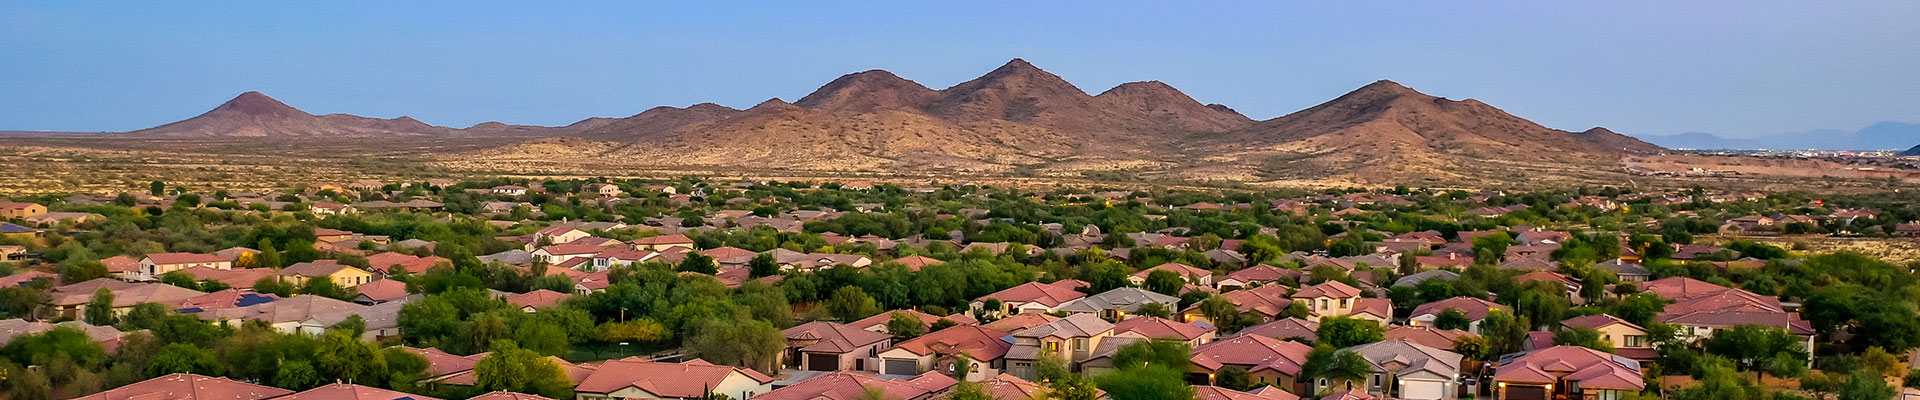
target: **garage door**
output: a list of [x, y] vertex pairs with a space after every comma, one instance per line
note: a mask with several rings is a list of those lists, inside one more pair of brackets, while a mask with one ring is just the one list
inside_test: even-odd
[[1506, 394], [1504, 400], [1544, 400], [1548, 399], [1548, 394], [1546, 389], [1541, 386], [1528, 386], [1510, 385], [1504, 389]]
[[839, 359], [835, 355], [827, 354], [808, 354], [807, 366], [807, 370], [814, 371], [834, 371], [838, 369], [838, 363]]
[[917, 361], [913, 360], [884, 360], [884, 373], [898, 375], [916, 375], [920, 373], [918, 370]]
[[1425, 400], [1447, 398], [1452, 398], [1445, 393], [1445, 382], [1423, 381], [1410, 381], [1405, 382], [1400, 388], [1399, 397], [1404, 399], [1415, 400]]

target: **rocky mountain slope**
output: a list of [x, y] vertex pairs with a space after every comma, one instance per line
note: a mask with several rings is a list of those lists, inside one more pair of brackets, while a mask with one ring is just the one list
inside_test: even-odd
[[345, 136], [439, 137], [461, 135], [573, 138], [537, 140], [455, 157], [517, 162], [576, 158], [593, 160], [599, 168], [666, 167], [685, 169], [768, 169], [834, 172], [900, 172], [1017, 173], [1076, 177], [1094, 171], [1158, 174], [1179, 178], [1251, 181], [1308, 178], [1334, 178], [1360, 183], [1414, 180], [1456, 182], [1528, 168], [1609, 168], [1624, 156], [1659, 152], [1665, 149], [1600, 127], [1577, 132], [1547, 128], [1476, 100], [1451, 100], [1425, 94], [1390, 81], [1378, 81], [1319, 105], [1273, 119], [1256, 121], [1220, 104], [1205, 104], [1160, 81], [1131, 82], [1092, 94], [1019, 58], [978, 77], [938, 91], [880, 69], [844, 75], [791, 103], [775, 98], [743, 110], [705, 102], [687, 107], [660, 106], [625, 118], [590, 118], [562, 128], [485, 123], [462, 129], [431, 126], [409, 118], [381, 119], [341, 115], [313, 116], [252, 91], [193, 119], [133, 133], [160, 136], [312, 137]]

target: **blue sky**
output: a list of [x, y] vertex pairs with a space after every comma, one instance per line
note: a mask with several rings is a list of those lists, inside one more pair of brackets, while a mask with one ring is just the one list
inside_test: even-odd
[[194, 116], [244, 91], [259, 90], [312, 113], [346, 113], [383, 117], [410, 115], [429, 123], [461, 127], [484, 121], [556, 125], [591, 116], [628, 116], [654, 106], [710, 102], [743, 108], [773, 97], [794, 100], [841, 74], [879, 67], [937, 89], [954, 85], [1020, 56], [1094, 93], [1130, 80], [1163, 80], [1203, 102], [1226, 104], [1259, 120], [1308, 107], [1378, 79], [1391, 79], [1431, 94], [1452, 98], [1476, 98], [1551, 127], [1574, 130], [1603, 125], [1628, 134], [1670, 134], [1691, 131], [1746, 136], [1824, 128], [1853, 129], [1881, 120], [1920, 122], [1920, 22], [1920, 1], [1794, 2], [1790, 1], [1428, 2], [1125, 2], [1114, 1], [814, 2], [716, 3], [463, 1], [459, 2], [150, 2], [18, 1], [0, 3], [0, 130], [118, 131], [148, 127]]

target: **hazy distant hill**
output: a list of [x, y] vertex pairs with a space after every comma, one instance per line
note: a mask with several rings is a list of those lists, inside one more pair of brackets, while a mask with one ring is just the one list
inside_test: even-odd
[[1880, 122], [1855, 131], [1831, 130], [1818, 130], [1777, 134], [1751, 139], [1728, 138], [1710, 134], [1697, 132], [1662, 136], [1643, 136], [1644, 140], [1670, 148], [1683, 149], [1773, 149], [1777, 150], [1798, 149], [1839, 150], [1885, 150], [1906, 148], [1920, 142], [1920, 124], [1895, 122]]

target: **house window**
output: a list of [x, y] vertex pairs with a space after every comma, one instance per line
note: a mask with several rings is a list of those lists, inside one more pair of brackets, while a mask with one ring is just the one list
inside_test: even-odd
[[1072, 348], [1076, 351], [1083, 351], [1087, 350], [1087, 339], [1082, 339], [1078, 338], [1073, 341], [1074, 344]]
[[1059, 342], [1045, 342], [1047, 351], [1055, 351], [1055, 352], [1059, 351]]
[[1597, 390], [1594, 399], [1597, 400], [1620, 400], [1623, 396], [1624, 391], [1616, 390]]
[[1330, 302], [1329, 304], [1329, 299], [1323, 299], [1320, 299], [1319, 306], [1318, 308], [1323, 310], [1329, 308]]
[[1343, 298], [1340, 302], [1340, 307], [1343, 308], [1349, 308], [1350, 306], [1351, 299], [1347, 299]]
[[1645, 336], [1641, 335], [1629, 335], [1625, 337], [1625, 347], [1644, 347]]

